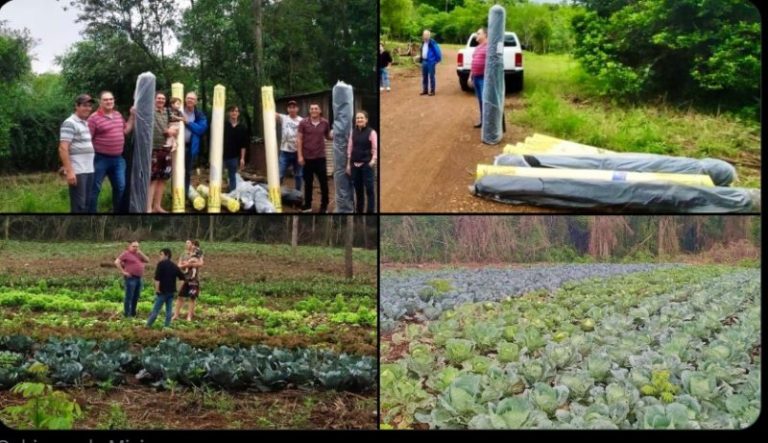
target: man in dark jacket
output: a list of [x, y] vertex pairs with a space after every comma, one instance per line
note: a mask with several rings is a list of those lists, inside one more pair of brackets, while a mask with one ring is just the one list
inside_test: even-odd
[[195, 92], [188, 92], [185, 98], [185, 106], [183, 110], [183, 114], [185, 118], [185, 124], [186, 128], [185, 133], [185, 193], [188, 192], [191, 172], [195, 165], [196, 160], [199, 153], [201, 140], [208, 128], [207, 118], [203, 112], [196, 108], [197, 102], [197, 96]]
[[430, 31], [424, 30], [422, 37], [421, 55], [422, 73], [422, 93], [419, 95], [425, 95], [429, 94], [431, 96], [435, 95], [435, 78], [436, 64], [440, 62], [442, 58], [440, 47], [436, 41], [432, 39]]
[[156, 299], [154, 305], [147, 322], [147, 327], [151, 327], [158, 315], [164, 303], [166, 308], [165, 317], [165, 327], [169, 327], [171, 323], [173, 300], [176, 290], [176, 280], [185, 280], [185, 276], [181, 271], [176, 264], [171, 261], [171, 252], [169, 248], [162, 248], [160, 255], [160, 260], [155, 271], [154, 279]]

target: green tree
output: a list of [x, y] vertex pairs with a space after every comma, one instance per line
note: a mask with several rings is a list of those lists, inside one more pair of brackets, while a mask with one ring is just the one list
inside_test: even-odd
[[543, 53], [548, 53], [548, 47], [552, 34], [552, 28], [549, 21], [544, 18], [540, 18], [534, 23], [532, 32], [535, 45], [536, 52]]
[[601, 80], [604, 93], [632, 98], [664, 95], [674, 99], [721, 103], [729, 106], [748, 107], [756, 114], [758, 109], [761, 48], [760, 43], [760, 14], [754, 6], [741, 0], [725, 0], [716, 2], [692, 0], [650, 0], [639, 2], [612, 0], [580, 0], [587, 11], [572, 18], [576, 39], [575, 54], [587, 72]]
[[383, 34], [388, 34], [392, 37], [397, 38], [402, 38], [406, 35], [413, 11], [413, 4], [412, 0], [382, 0], [380, 4], [380, 9], [381, 23]]

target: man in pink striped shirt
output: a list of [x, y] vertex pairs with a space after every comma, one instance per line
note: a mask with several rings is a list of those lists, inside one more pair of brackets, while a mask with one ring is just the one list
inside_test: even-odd
[[121, 202], [125, 193], [126, 181], [126, 164], [122, 154], [126, 136], [133, 130], [135, 119], [135, 109], [131, 107], [129, 120], [126, 122], [121, 114], [115, 110], [115, 100], [113, 94], [109, 91], [103, 91], [100, 95], [100, 108], [88, 118], [88, 124], [95, 152], [94, 163], [94, 177], [93, 188], [88, 205], [88, 212], [97, 213], [98, 200], [104, 176], [108, 176], [112, 189], [113, 212], [120, 212]]
[[474, 125], [475, 128], [480, 128], [482, 125], [482, 99], [484, 80], [484, 74], [487, 49], [487, 36], [484, 28], [480, 28], [476, 33], [476, 40], [478, 44], [474, 51], [471, 66], [471, 74], [475, 92], [479, 102], [480, 116], [480, 122]]

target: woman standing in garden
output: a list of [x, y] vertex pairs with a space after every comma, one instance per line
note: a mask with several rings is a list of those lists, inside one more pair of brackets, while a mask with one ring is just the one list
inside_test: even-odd
[[184, 299], [188, 300], [188, 304], [187, 321], [193, 320], [196, 301], [200, 291], [199, 272], [199, 268], [204, 266], [203, 253], [199, 246], [199, 241], [195, 240], [187, 240], [185, 244], [185, 252], [180, 256], [179, 263], [179, 267], [185, 274], [185, 281], [179, 293], [179, 297], [177, 301], [174, 314], [171, 320], [176, 320], [179, 316]]

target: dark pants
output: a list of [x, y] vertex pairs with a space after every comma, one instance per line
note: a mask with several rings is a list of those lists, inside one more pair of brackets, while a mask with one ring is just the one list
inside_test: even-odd
[[125, 277], [124, 317], [136, 317], [136, 309], [142, 288], [142, 277]]
[[[435, 62], [422, 61], [422, 78], [423, 92], [427, 92], [429, 91], [434, 93], [436, 85], [435, 80], [436, 66]], [[429, 87], [431, 82], [431, 89]]]
[[120, 206], [126, 189], [126, 165], [125, 161], [121, 155], [116, 156], [112, 156], [96, 153], [94, 160], [94, 179], [93, 188], [89, 203], [89, 213], [98, 213], [98, 201], [103, 181], [106, 175], [109, 179], [112, 189], [112, 210], [114, 213], [121, 212]]
[[355, 190], [356, 208], [356, 213], [363, 213], [364, 203], [364, 193], [367, 200], [366, 211], [368, 214], [374, 213], [375, 200], [374, 189], [374, 176], [373, 171], [369, 164], [365, 163], [362, 167], [357, 167], [353, 164], [351, 168], [353, 185]]
[[316, 174], [320, 185], [321, 195], [321, 201], [320, 212], [326, 212], [329, 202], [329, 192], [327, 178], [327, 169], [326, 158], [320, 158], [318, 159], [306, 159], [303, 169], [305, 180], [305, 200], [303, 209], [307, 210], [312, 208], [313, 188], [314, 177]]
[[71, 213], [87, 213], [90, 196], [93, 190], [94, 173], [89, 173], [85, 174], [76, 174], [76, 186], [69, 186], [70, 208]]
[[223, 159], [224, 166], [227, 170], [228, 174], [228, 191], [230, 192], [234, 190], [236, 186], [236, 174], [238, 170], [239, 166], [239, 158], [231, 158], [229, 159]]
[[165, 321], [164, 326], [169, 327], [171, 323], [173, 299], [174, 295], [173, 293], [167, 293], [163, 294], [156, 294], [156, 297], [153, 308], [150, 314], [147, 322], [147, 326], [151, 327], [158, 315], [164, 303], [165, 305]]
[[189, 146], [187, 145], [185, 155], [185, 182], [184, 195], [187, 195], [190, 184], [191, 171], [192, 171], [194, 164], [195, 166], [197, 156], [191, 156]]
[[483, 98], [484, 76], [473, 76], [473, 81], [475, 92], [476, 98], [477, 96], [479, 102], [480, 116], [480, 121], [482, 124], [482, 116]]

